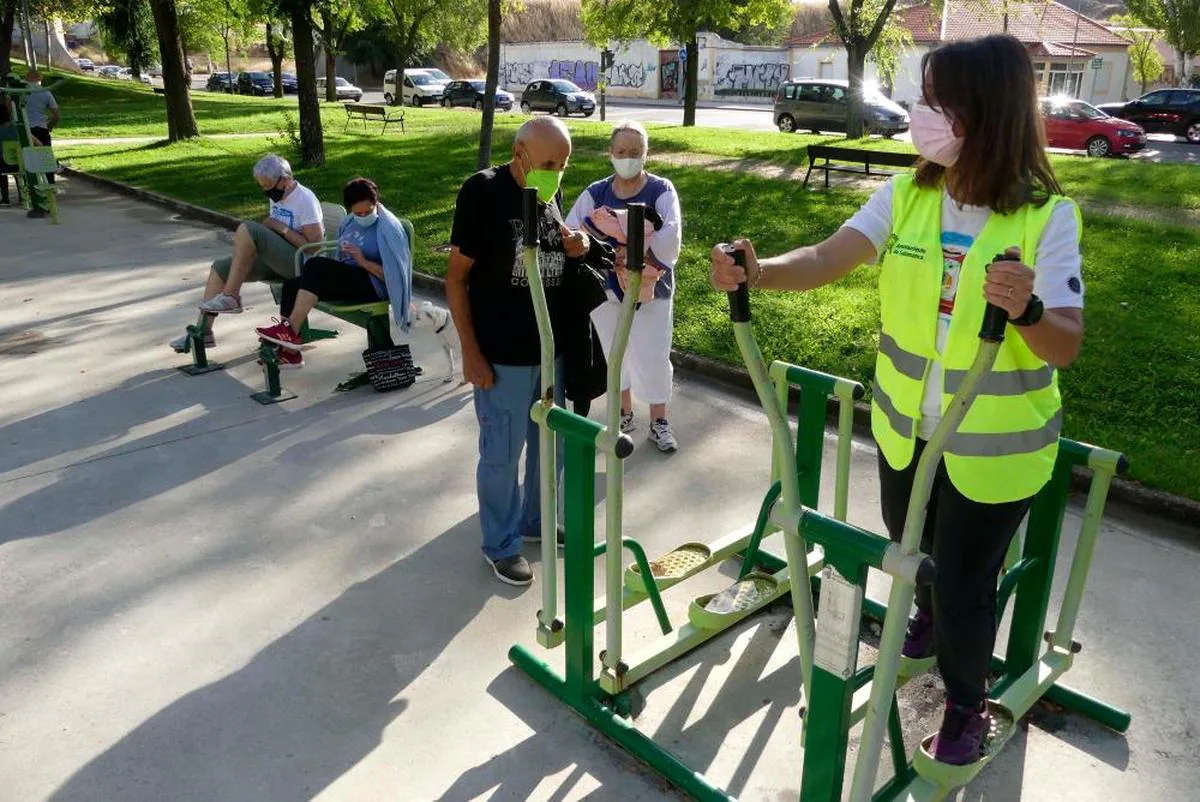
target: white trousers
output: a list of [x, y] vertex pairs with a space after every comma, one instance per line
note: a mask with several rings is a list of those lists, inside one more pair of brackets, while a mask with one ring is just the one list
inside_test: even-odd
[[[622, 390], [632, 390], [639, 400], [648, 404], [669, 404], [672, 391], [673, 369], [670, 358], [673, 335], [673, 299], [655, 299], [643, 305], [635, 313], [622, 369]], [[592, 311], [591, 316], [596, 331], [601, 340], [606, 359], [609, 355], [621, 308], [614, 295], [610, 290], [608, 300]]]

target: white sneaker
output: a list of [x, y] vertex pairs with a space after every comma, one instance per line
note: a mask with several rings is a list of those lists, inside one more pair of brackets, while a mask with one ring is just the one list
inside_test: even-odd
[[660, 452], [669, 453], [677, 450], [677, 442], [669, 422], [663, 418], [658, 418], [651, 425], [649, 438], [657, 447]]
[[200, 311], [207, 314], [235, 313], [241, 313], [243, 310], [239, 296], [224, 293], [220, 293], [212, 298], [199, 304]]
[[637, 429], [637, 424], [632, 411], [628, 412], [621, 411], [620, 431], [627, 434]]

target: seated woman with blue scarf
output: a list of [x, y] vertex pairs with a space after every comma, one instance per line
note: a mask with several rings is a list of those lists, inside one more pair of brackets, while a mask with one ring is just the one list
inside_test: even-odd
[[343, 304], [361, 304], [390, 299], [394, 321], [406, 332], [410, 326], [411, 276], [411, 248], [406, 232], [398, 219], [379, 202], [378, 187], [370, 179], [359, 177], [348, 182], [343, 189], [343, 204], [348, 213], [337, 232], [338, 248], [333, 258], [316, 256], [305, 261], [301, 275], [283, 282], [280, 310], [281, 316], [274, 325], [255, 329], [260, 339], [279, 346], [278, 355], [281, 368], [303, 368], [302, 341], [299, 333], [309, 313], [319, 300]]

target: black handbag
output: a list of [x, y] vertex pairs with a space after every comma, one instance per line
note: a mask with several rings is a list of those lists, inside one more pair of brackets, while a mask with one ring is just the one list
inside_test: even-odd
[[383, 392], [406, 388], [414, 384], [417, 376], [421, 373], [421, 369], [415, 366], [409, 345], [404, 344], [385, 347], [368, 349], [363, 352], [363, 358], [369, 380], [376, 391]]

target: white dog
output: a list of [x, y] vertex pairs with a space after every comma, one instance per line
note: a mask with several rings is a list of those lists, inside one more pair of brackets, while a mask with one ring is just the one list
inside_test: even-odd
[[458, 370], [455, 352], [461, 349], [459, 338], [452, 316], [449, 311], [430, 302], [426, 301], [420, 304], [413, 303], [411, 309], [412, 327], [431, 330], [438, 338], [446, 358], [447, 372], [443, 380], [447, 383], [452, 382]]

